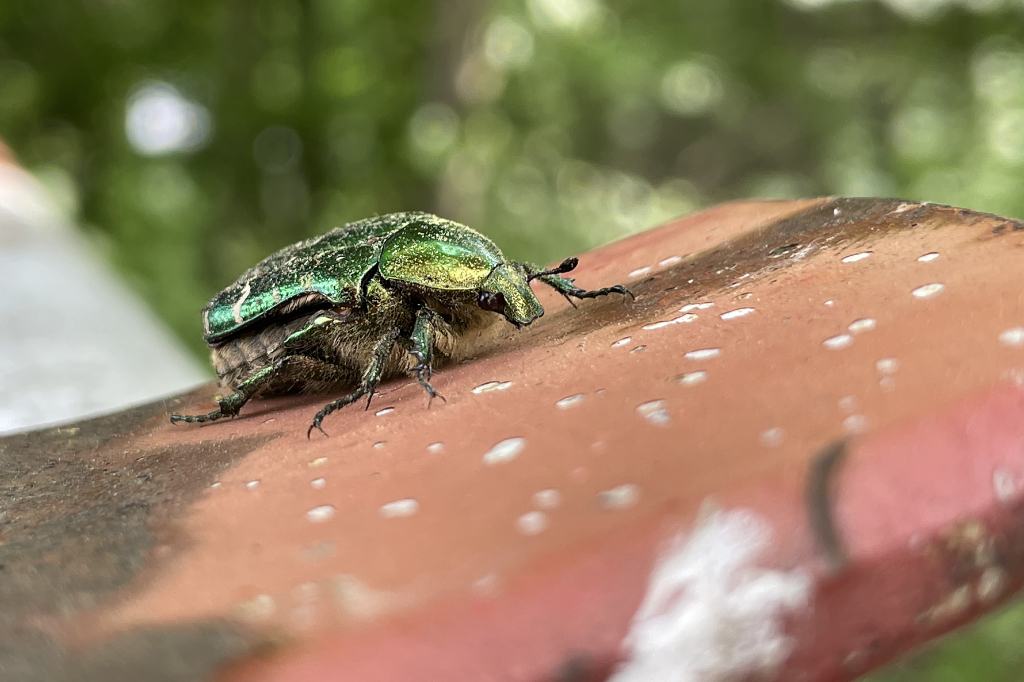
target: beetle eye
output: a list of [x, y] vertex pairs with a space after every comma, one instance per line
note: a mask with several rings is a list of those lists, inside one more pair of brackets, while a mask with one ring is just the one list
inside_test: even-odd
[[504, 295], [498, 291], [498, 293], [486, 291], [481, 291], [478, 297], [478, 303], [479, 307], [487, 311], [498, 312], [502, 311], [506, 305], [506, 301]]

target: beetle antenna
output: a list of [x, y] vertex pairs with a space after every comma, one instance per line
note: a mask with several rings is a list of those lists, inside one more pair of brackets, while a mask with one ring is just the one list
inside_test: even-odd
[[528, 277], [528, 281], [547, 275], [555, 275], [567, 273], [575, 269], [579, 263], [578, 258], [574, 257], [569, 257], [562, 261], [559, 265], [554, 268], [534, 273]]

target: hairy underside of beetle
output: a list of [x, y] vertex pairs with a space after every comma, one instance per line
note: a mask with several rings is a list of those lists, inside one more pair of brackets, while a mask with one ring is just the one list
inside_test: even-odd
[[470, 356], [483, 339], [493, 336], [494, 328], [504, 322], [503, 317], [481, 310], [470, 297], [463, 301], [462, 293], [439, 297], [435, 292], [396, 289], [373, 282], [368, 290], [366, 310], [332, 311], [344, 318], [286, 345], [285, 341], [329, 311], [318, 310], [289, 321], [270, 324], [247, 332], [213, 349], [212, 362], [224, 389], [233, 390], [255, 374], [287, 356], [299, 356], [257, 393], [263, 396], [292, 393], [326, 393], [357, 386], [372, 361], [374, 348], [381, 338], [398, 329], [398, 335], [385, 366], [384, 377], [404, 375], [412, 371], [418, 360], [409, 352], [412, 347], [410, 339], [417, 309], [425, 305], [438, 314], [432, 326], [433, 352], [430, 365], [435, 369]]

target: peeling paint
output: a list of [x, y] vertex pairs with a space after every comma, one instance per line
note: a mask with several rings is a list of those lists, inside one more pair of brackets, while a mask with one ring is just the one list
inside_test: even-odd
[[676, 682], [716, 682], [742, 678], [753, 673], [770, 674], [784, 663], [794, 645], [783, 629], [784, 614], [808, 606], [812, 584], [810, 578], [800, 570], [784, 571], [759, 568], [756, 562], [772, 540], [772, 529], [764, 519], [747, 509], [726, 512], [711, 511], [688, 536], [676, 537], [653, 571], [644, 600], [635, 615], [625, 644], [630, 658], [610, 677], [611, 682], [648, 682], [654, 680], [672, 680]]

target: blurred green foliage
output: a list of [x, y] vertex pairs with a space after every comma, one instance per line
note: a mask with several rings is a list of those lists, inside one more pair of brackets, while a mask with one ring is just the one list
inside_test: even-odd
[[[392, 0], [3, 0], [0, 4], [0, 135], [186, 343], [203, 353], [198, 310], [212, 294], [266, 254], [286, 244], [369, 214], [423, 208], [471, 224], [493, 236], [511, 257], [550, 261], [721, 200], [742, 197], [885, 195], [955, 204], [1022, 217], [1024, 201], [1024, 3], [1016, 0], [440, 0], [433, 4]], [[877, 679], [1008, 680], [1019, 667], [1020, 610], [990, 620], [966, 638]]]
[[552, 260], [727, 198], [818, 195], [897, 195], [1022, 216], [1024, 201], [1016, 188], [1024, 161], [1024, 50], [1015, 39], [1021, 31], [1022, 3], [997, 0], [739, 0], [652, 2], [625, 0], [440, 0], [434, 4], [371, 0], [6, 0], [0, 4], [0, 135], [51, 188], [180, 337], [201, 353], [197, 311], [210, 295], [275, 248], [368, 214], [422, 208], [480, 227], [515, 257]]

